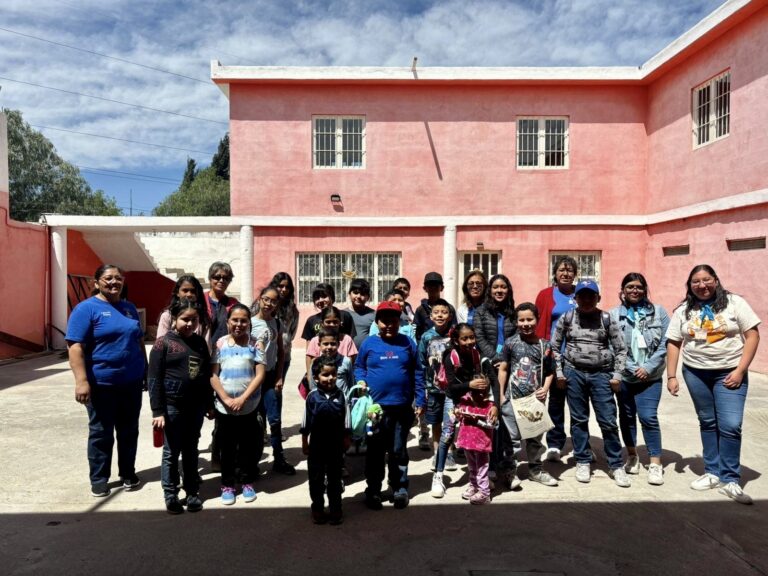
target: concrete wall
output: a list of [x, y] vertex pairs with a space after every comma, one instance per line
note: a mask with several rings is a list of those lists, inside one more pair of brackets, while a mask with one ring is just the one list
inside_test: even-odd
[[[332, 193], [342, 195], [344, 215], [518, 214], [523, 213], [639, 213], [644, 207], [646, 184], [646, 89], [641, 86], [393, 86], [389, 85], [305, 86], [232, 84], [230, 88], [231, 148], [231, 214], [298, 215], [336, 215], [329, 199]], [[366, 118], [366, 169], [357, 170], [312, 170], [312, 116], [318, 114], [363, 114]], [[517, 170], [516, 165], [516, 118], [521, 115], [554, 115], [570, 117], [570, 168], [563, 170]]]

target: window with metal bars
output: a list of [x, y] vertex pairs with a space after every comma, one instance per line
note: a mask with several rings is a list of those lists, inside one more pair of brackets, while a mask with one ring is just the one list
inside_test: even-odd
[[568, 117], [526, 117], [517, 119], [517, 169], [559, 169], [568, 168], [569, 144], [568, 128], [569, 122]]
[[549, 260], [548, 277], [551, 277], [555, 264], [562, 256], [570, 256], [576, 260], [578, 267], [577, 280], [592, 280], [600, 285], [601, 271], [601, 251], [552, 251], [549, 255]]
[[332, 285], [336, 294], [336, 301], [341, 303], [345, 301], [350, 282], [357, 277], [368, 280], [371, 286], [371, 301], [375, 303], [379, 302], [384, 293], [390, 290], [394, 281], [401, 275], [401, 255], [397, 253], [298, 253], [297, 258], [298, 303], [312, 303], [312, 291], [317, 284], [323, 282]]
[[692, 92], [693, 148], [696, 148], [723, 138], [730, 133], [730, 71], [726, 71], [706, 82], [694, 88]]
[[337, 169], [341, 168], [356, 169], [365, 167], [365, 116], [315, 116], [313, 120], [313, 167], [319, 169]]

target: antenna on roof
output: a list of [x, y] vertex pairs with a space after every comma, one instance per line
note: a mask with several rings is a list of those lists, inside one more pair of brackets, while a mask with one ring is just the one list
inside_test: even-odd
[[412, 72], [416, 72], [417, 63], [418, 61], [418, 57], [414, 56], [413, 59], [411, 68]]

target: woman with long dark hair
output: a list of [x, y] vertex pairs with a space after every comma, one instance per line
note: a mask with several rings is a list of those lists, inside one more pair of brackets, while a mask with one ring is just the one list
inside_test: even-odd
[[674, 397], [680, 391], [677, 377], [678, 359], [682, 357], [682, 375], [693, 401], [699, 420], [705, 473], [690, 484], [695, 491], [718, 488], [719, 492], [740, 503], [751, 504], [752, 500], [740, 487], [740, 455], [743, 415], [748, 386], [748, 368], [754, 357], [759, 343], [758, 325], [761, 321], [743, 298], [726, 290], [712, 267], [703, 263], [692, 268], [686, 283], [686, 296], [674, 313], [667, 334], [667, 388]]
[[296, 335], [299, 321], [299, 311], [295, 302], [295, 287], [291, 276], [286, 272], [279, 272], [275, 274], [270, 282], [270, 286], [274, 287], [278, 291], [279, 301], [275, 315], [280, 323], [283, 342], [284, 359], [282, 369], [282, 377], [285, 378], [291, 362], [291, 354], [292, 342]]
[[478, 308], [484, 303], [488, 287], [488, 281], [483, 271], [478, 269], [470, 271], [466, 276], [462, 286], [463, 300], [456, 311], [456, 322], [460, 323], [464, 322], [470, 325], [474, 325], [474, 316]]

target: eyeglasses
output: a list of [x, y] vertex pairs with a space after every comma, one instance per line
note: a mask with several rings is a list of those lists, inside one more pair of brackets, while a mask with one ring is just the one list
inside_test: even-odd
[[215, 275], [210, 278], [212, 280], [226, 282], [231, 282], [232, 278], [232, 276], [224, 275]]
[[469, 287], [483, 287], [484, 285], [484, 283], [479, 281], [470, 281], [472, 282], [468, 282], [467, 285]]
[[710, 279], [706, 279], [694, 281], [691, 282], [691, 286], [711, 286], [715, 284], [716, 280], [712, 278], [708, 278]]
[[263, 303], [267, 304], [271, 304], [273, 305], [278, 303], [278, 300], [266, 297], [262, 297], [261, 299]]
[[624, 290], [628, 292], [644, 292], [645, 288], [641, 286], [626, 286], [625, 285]]

